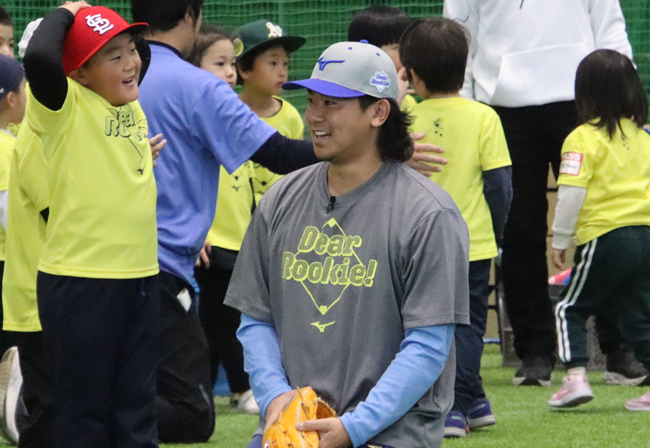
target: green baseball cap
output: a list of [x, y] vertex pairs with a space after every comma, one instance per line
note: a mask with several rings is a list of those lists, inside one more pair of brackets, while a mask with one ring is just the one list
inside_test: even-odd
[[233, 43], [236, 53], [239, 58], [243, 57], [253, 50], [264, 51], [265, 48], [280, 45], [289, 53], [294, 52], [305, 44], [306, 38], [299, 36], [285, 36], [281, 27], [267, 20], [259, 20], [244, 25], [237, 29], [233, 34]]

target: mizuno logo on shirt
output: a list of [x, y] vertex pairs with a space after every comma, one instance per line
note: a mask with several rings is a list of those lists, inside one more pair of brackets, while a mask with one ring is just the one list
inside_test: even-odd
[[323, 60], [322, 56], [318, 61], [319, 67], [319, 68], [322, 72], [328, 64], [333, 63], [343, 63], [346, 61], [344, 60]]
[[86, 16], [86, 21], [88, 26], [92, 28], [94, 32], [98, 32], [101, 35], [114, 28], [114, 25], [107, 19], [102, 18], [101, 14], [94, 15], [90, 15]]

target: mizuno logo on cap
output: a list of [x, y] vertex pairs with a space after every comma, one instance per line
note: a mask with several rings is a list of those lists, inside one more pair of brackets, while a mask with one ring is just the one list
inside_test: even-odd
[[107, 19], [102, 18], [99, 13], [95, 15], [90, 15], [86, 16], [86, 21], [88, 26], [92, 28], [94, 32], [98, 32], [101, 35], [114, 28], [114, 25]]
[[376, 87], [379, 92], [383, 92], [386, 88], [390, 87], [391, 81], [390, 77], [382, 70], [377, 72], [371, 77], [370, 81], [370, 85]]
[[322, 56], [318, 61], [319, 67], [319, 68], [322, 72], [328, 64], [333, 63], [343, 63], [346, 61], [344, 60], [323, 60]]

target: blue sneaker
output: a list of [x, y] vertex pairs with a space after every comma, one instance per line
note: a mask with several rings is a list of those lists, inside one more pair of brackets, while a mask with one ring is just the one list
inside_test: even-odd
[[487, 398], [483, 398], [474, 401], [469, 409], [467, 417], [469, 428], [473, 430], [488, 426], [495, 425], [496, 423], [496, 419], [492, 413], [490, 403]]
[[462, 438], [466, 437], [469, 431], [466, 418], [461, 412], [455, 411], [451, 411], [446, 417], [444, 427], [444, 438]]

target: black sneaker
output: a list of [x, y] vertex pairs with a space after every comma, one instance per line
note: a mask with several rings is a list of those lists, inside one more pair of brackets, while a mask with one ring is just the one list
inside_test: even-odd
[[627, 350], [619, 350], [611, 353], [607, 355], [606, 366], [606, 371], [603, 376], [605, 383], [612, 385], [639, 386], [650, 384], [649, 372], [642, 364], [638, 362], [631, 351]]
[[540, 356], [525, 358], [522, 363], [522, 367], [517, 371], [513, 380], [513, 384], [518, 385], [538, 386], [549, 387], [551, 383], [552, 364], [548, 359]]

